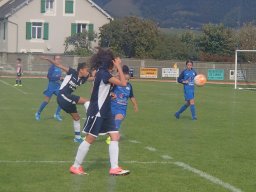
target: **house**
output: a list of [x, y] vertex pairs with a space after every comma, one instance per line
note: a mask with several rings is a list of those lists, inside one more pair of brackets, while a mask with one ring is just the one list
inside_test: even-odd
[[[20, 52], [59, 53], [63, 53], [65, 49], [64, 44], [66, 37], [70, 36], [75, 33], [80, 33], [87, 29], [88, 33], [93, 31], [99, 34], [99, 28], [105, 24], [109, 23], [113, 18], [106, 12], [91, 0], [10, 0], [0, 7], [0, 52]], [[98, 42], [92, 42], [92, 46], [96, 46]]]

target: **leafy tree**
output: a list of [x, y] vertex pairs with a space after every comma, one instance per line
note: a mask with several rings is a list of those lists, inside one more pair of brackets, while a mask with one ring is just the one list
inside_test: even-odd
[[97, 36], [97, 34], [95, 33], [91, 33], [84, 31], [86, 32], [81, 33], [77, 33], [71, 36], [66, 38], [64, 45], [65, 45], [65, 49], [64, 53], [66, 54], [73, 55], [87, 56], [91, 54], [92, 53], [91, 42], [94, 41]]
[[158, 38], [158, 31], [157, 27], [155, 23], [149, 20], [145, 20], [135, 17], [125, 17], [127, 18], [119, 19], [115, 20], [105, 25], [100, 28], [100, 46], [107, 47], [111, 47], [115, 51], [127, 57], [136, 57], [143, 58], [150, 57], [155, 46], [156, 46]]
[[235, 38], [234, 37], [234, 33], [231, 29], [227, 28], [225, 28], [223, 24], [217, 24], [219, 25], [211, 24], [207, 24], [203, 26], [202, 30], [203, 32], [202, 36], [198, 39], [198, 46], [203, 55], [204, 53], [205, 59], [208, 55], [213, 61], [215, 55], [217, 60], [221, 59], [221, 57], [230, 57], [234, 55], [234, 51], [236, 46]]

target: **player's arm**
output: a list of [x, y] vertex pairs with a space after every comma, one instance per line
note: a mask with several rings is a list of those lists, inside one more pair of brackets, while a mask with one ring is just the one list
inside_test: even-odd
[[113, 63], [114, 65], [117, 69], [119, 76], [120, 79], [119, 79], [115, 77], [111, 77], [109, 80], [109, 82], [115, 85], [124, 86], [128, 85], [127, 84], [127, 82], [123, 73], [121, 66], [121, 60], [118, 56], [117, 59], [116, 57], [114, 61], [113, 59]]
[[61, 64], [61, 63], [47, 57], [43, 56], [39, 58], [42, 58], [40, 59], [46, 60], [51, 63], [55, 65], [57, 67], [61, 69], [66, 72], [70, 71], [69, 70], [69, 67], [67, 67]]
[[188, 80], [185, 80], [184, 77], [184, 70], [179, 76], [177, 80], [179, 84], [180, 83], [183, 84], [187, 84], [188, 82]]
[[90, 74], [89, 78], [86, 80], [90, 81], [94, 81], [96, 73], [96, 70], [93, 70]]

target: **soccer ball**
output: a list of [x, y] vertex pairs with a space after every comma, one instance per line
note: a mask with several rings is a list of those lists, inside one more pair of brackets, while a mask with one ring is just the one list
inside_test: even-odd
[[195, 76], [194, 81], [195, 85], [202, 87], [200, 86], [204, 86], [207, 81], [205, 75], [201, 74], [199, 74]]

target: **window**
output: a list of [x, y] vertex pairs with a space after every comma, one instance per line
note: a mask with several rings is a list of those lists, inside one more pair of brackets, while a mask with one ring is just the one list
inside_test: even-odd
[[74, 12], [74, 0], [65, 0], [65, 14], [73, 14]]
[[57, 1], [53, 0], [41, 0], [41, 13], [55, 13], [55, 2]]
[[32, 25], [32, 39], [42, 39], [42, 23], [37, 22], [33, 22]]
[[88, 37], [90, 41], [94, 40], [94, 25], [90, 23], [91, 24], [85, 23], [72, 23], [71, 26], [71, 35], [73, 35], [77, 33], [82, 33], [86, 31], [88, 32]]
[[26, 25], [26, 39], [31, 40], [29, 39], [34, 39], [36, 40], [41, 39], [48, 40], [49, 23], [37, 22], [27, 22]]
[[86, 26], [88, 25], [84, 24], [77, 24], [77, 31], [76, 29], [77, 33], [82, 33], [86, 31]]

